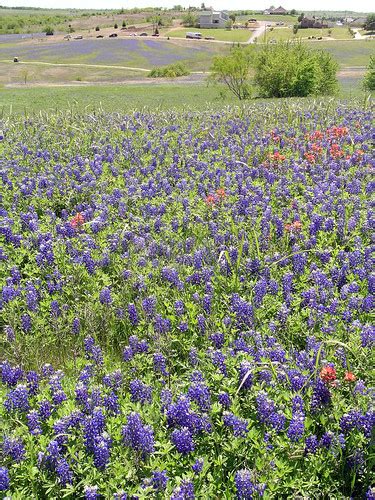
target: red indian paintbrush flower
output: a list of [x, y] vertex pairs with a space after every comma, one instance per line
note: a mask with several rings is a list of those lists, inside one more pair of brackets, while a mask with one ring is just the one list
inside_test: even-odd
[[350, 371], [346, 371], [345, 373], [344, 380], [348, 382], [352, 382], [356, 381], [357, 377], [351, 372]]
[[208, 195], [205, 200], [206, 204], [209, 206], [213, 206], [216, 204], [216, 200], [217, 201], [215, 196], [213, 195]]
[[322, 368], [320, 372], [320, 378], [326, 383], [333, 383], [336, 379], [336, 369], [330, 366], [326, 366]]
[[85, 221], [84, 217], [82, 213], [77, 213], [70, 221], [71, 226], [76, 229], [81, 227], [84, 223]]
[[226, 196], [225, 190], [223, 188], [219, 188], [218, 190], [217, 188], [216, 194], [219, 199], [224, 199]]

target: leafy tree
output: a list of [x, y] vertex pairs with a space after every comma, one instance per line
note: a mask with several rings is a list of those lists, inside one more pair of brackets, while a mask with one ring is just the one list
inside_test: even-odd
[[97, 32], [100, 31], [100, 27], [98, 26], [96, 26], [95, 28], [95, 32], [96, 30]]
[[366, 31], [375, 31], [375, 13], [372, 13], [367, 16], [365, 24], [363, 26]]
[[114, 25], [114, 29], [118, 29], [118, 25], [116, 22]]
[[211, 67], [211, 74], [209, 78], [210, 81], [215, 83], [224, 84], [240, 101], [251, 97], [250, 73], [253, 57], [253, 49], [249, 47], [246, 48], [236, 47], [231, 50], [230, 55], [222, 56], [216, 56]]
[[366, 90], [373, 91], [375, 90], [375, 56], [371, 56], [370, 58], [370, 62], [367, 68], [367, 72], [364, 77], [363, 86]]
[[233, 22], [233, 24], [236, 20], [236, 18], [235, 14], [230, 14], [229, 16], [229, 20], [230, 18]]
[[122, 22], [122, 27], [126, 27], [126, 22], [124, 19]]
[[312, 95], [334, 94], [337, 89], [336, 73], [338, 66], [329, 53], [324, 51], [314, 51], [301, 43], [286, 42], [273, 45], [269, 44], [262, 49], [255, 61], [255, 76], [254, 81], [258, 88], [261, 96], [266, 97], [302, 97]]
[[305, 16], [304, 17], [304, 13], [301, 13], [298, 17], [297, 19], [299, 21], [297, 22], [301, 22]]
[[187, 12], [182, 18], [182, 24], [187, 27], [191, 27], [196, 25], [197, 23], [197, 16], [195, 15], [191, 12]]
[[291, 15], [293, 16], [297, 14], [297, 11], [294, 9], [293, 8], [290, 12], [290, 16]]

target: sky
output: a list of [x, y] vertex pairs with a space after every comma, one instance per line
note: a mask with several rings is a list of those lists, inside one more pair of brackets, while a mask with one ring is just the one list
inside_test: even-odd
[[[200, 6], [202, 0], [0, 0], [0, 5], [9, 6], [24, 6], [50, 8], [66, 8], [89, 9], [127, 9], [135, 7], [158, 6], [171, 8], [174, 5], [179, 4], [185, 7], [192, 6]], [[294, 8], [299, 11], [307, 10], [342, 11], [346, 10], [360, 12], [374, 12], [374, 4], [373, 0], [314, 0], [314, 3], [309, 0], [275, 0], [270, 3], [276, 6], [280, 5], [289, 10]], [[262, 10], [267, 8], [271, 5], [265, 0], [254, 0], [250, 2], [247, 0], [207, 0], [206, 6], [212, 5], [216, 9], [220, 9], [237, 10], [241, 9], [252, 10]]]

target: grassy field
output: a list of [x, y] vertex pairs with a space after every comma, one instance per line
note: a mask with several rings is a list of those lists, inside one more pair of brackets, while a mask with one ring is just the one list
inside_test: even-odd
[[375, 40], [344, 40], [340, 41], [307, 41], [306, 43], [310, 46], [316, 49], [326, 50], [331, 53], [340, 65], [342, 67], [363, 66], [367, 66], [371, 55], [375, 54]]
[[196, 31], [201, 33], [203, 37], [213, 37], [217, 40], [223, 41], [244, 42], [248, 40], [251, 36], [252, 32], [250, 30], [238, 29], [233, 30], [219, 29], [184, 28], [182, 29], [174, 29], [166, 32], [165, 36], [180, 38], [185, 38], [187, 32]]
[[[130, 110], [143, 108], [154, 109], [158, 108], [162, 109], [181, 108], [203, 109], [208, 105], [215, 105], [221, 107], [240, 103], [231, 94], [227, 93], [223, 96], [220, 87], [207, 86], [207, 84], [183, 85], [176, 82], [171, 84], [161, 83], [129, 85], [56, 86], [44, 87], [34, 87], [0, 88], [0, 116], [36, 113], [43, 111], [49, 112], [58, 110], [71, 109], [95, 111], [101, 108], [109, 112], [125, 112]], [[360, 86], [362, 75], [347, 73], [339, 77], [340, 87], [340, 97], [347, 98], [357, 97], [363, 95]]]
[[[215, 88], [204, 85], [176, 85], [153, 84], [151, 89], [148, 85], [138, 86], [111, 86], [64, 87], [30, 88], [12, 88], [0, 89], [0, 110], [5, 115], [12, 113], [17, 114], [59, 110], [75, 107], [81, 110], [85, 108], [91, 111], [97, 110], [100, 106], [107, 111], [125, 112], [131, 109], [149, 108], [150, 109], [159, 108], [163, 109], [191, 107], [198, 109], [202, 108], [208, 103], [212, 103], [218, 100], [219, 91]], [[230, 95], [224, 100], [228, 104], [236, 102]]]
[[[337, 40], [350, 39], [351, 37], [347, 29], [343, 27], [341, 28], [339, 27], [330, 29], [318, 29], [312, 28], [302, 29], [298, 30], [297, 34], [295, 35], [292, 28], [288, 27], [274, 28], [269, 28], [267, 31], [267, 40], [274, 39], [277, 41], [282, 41], [290, 39], [300, 39], [298, 38], [306, 39], [311, 36], [318, 37], [329, 38], [332, 40]], [[331, 31], [331, 35], [329, 35], [329, 31]]]
[[12, 61], [14, 56], [19, 57], [20, 61], [57, 63], [107, 65], [137, 67], [149, 69], [153, 67], [166, 65], [177, 62], [184, 62], [190, 70], [203, 71], [209, 66], [214, 55], [228, 51], [230, 46], [217, 43], [196, 43], [183, 40], [158, 40], [127, 38], [119, 39], [89, 39], [66, 41], [57, 41], [42, 39], [43, 41], [30, 41], [11, 44], [0, 44], [0, 61]]

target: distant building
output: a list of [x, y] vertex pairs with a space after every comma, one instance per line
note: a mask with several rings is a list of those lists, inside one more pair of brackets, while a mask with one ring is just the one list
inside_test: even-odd
[[352, 22], [349, 23], [350, 26], [355, 27], [363, 27], [366, 21], [366, 19], [365, 17], [355, 18]]
[[299, 26], [301, 29], [308, 28], [328, 28], [328, 24], [322, 20], [320, 19], [304, 17], [301, 21]]
[[199, 28], [225, 28], [229, 20], [229, 16], [228, 12], [224, 11], [216, 11], [212, 9], [200, 12], [199, 17]]
[[279, 8], [270, 8], [264, 11], [263, 14], [266, 15], [283, 15], [287, 14], [288, 11], [281, 6], [277, 7]]

